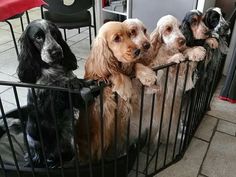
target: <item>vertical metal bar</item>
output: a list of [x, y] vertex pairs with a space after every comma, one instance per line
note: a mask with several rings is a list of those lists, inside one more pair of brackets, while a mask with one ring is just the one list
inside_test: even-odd
[[5, 114], [4, 109], [3, 107], [1, 97], [0, 100], [0, 107], [1, 111], [4, 124], [4, 126], [5, 126], [8, 139], [9, 140], [10, 148], [12, 152], [13, 157], [15, 166], [16, 166], [17, 171], [17, 175], [20, 177], [21, 177], [21, 176], [17, 160], [15, 151], [13, 145], [11, 138], [11, 136], [8, 126], [7, 122], [6, 118], [7, 119]]
[[174, 91], [172, 101], [171, 110], [169, 122], [168, 131], [167, 138], [167, 142], [165, 152], [164, 163], [163, 163], [164, 165], [163, 166], [167, 165], [166, 164], [167, 155], [169, 143], [169, 139], [171, 128], [173, 116], [173, 111], [175, 102], [176, 92], [177, 85], [179, 73], [179, 70], [180, 64], [177, 64], [177, 71], [175, 80]]
[[87, 139], [88, 143], [89, 148], [88, 146], [89, 154], [89, 165], [90, 177], [93, 177], [92, 162], [92, 158], [91, 147], [90, 134], [90, 130], [89, 132], [90, 128], [90, 117], [88, 115], [88, 103], [86, 99], [85, 102], [85, 115], [87, 130], [88, 135]]
[[64, 38], [66, 42], [67, 40], [66, 29], [63, 29], [64, 33]]
[[43, 6], [40, 6], [41, 16], [42, 19], [44, 19], [44, 15]]
[[104, 126], [103, 111], [103, 91], [104, 91], [103, 87], [101, 87], [100, 92], [100, 118], [101, 126], [100, 124], [101, 134], [101, 148], [102, 146], [101, 151], [101, 165], [102, 169], [101, 174], [102, 172], [102, 177], [104, 177], [104, 170], [105, 172], [104, 165]]
[[167, 86], [169, 71], [169, 67], [167, 67], [166, 70], [166, 75], [165, 80], [164, 91], [162, 103], [161, 117], [160, 122], [159, 130], [158, 141], [156, 151], [155, 167], [155, 170], [157, 170], [157, 163], [159, 155], [160, 141], [162, 130], [161, 132], [162, 126], [163, 118], [165, 106], [165, 102], [166, 96]]
[[97, 35], [96, 22], [95, 7], [95, 2], [94, 1], [96, 0], [93, 0], [92, 4], [93, 2], [93, 19], [94, 31], [94, 35], [96, 38]]
[[91, 26], [89, 26], [89, 41], [91, 47], [92, 41], [91, 30]]
[[137, 153], [136, 168], [136, 177], [138, 177], [139, 165], [139, 158], [140, 144], [141, 134], [142, 126], [143, 110], [144, 93], [144, 87], [142, 84], [141, 93], [141, 99], [140, 110], [140, 114], [139, 127], [138, 142], [137, 149]]
[[115, 121], [114, 134], [115, 138], [114, 136], [115, 142], [115, 154], [114, 169], [114, 177], [117, 177], [117, 151], [118, 139], [117, 135], [118, 137], [117, 129], [118, 131], [117, 126], [118, 117], [118, 113], [119, 109], [118, 111], [119, 106], [118, 97], [117, 93], [115, 93], [115, 100], [117, 107], [116, 105], [115, 114]]
[[17, 56], [18, 58], [19, 54], [18, 47], [17, 46], [16, 39], [14, 33], [13, 28], [11, 24], [8, 20], [4, 21], [9, 24], [7, 25], [11, 26], [10, 27], [11, 34], [13, 39], [13, 41], [15, 48]]
[[30, 21], [29, 15], [27, 10], [26, 12], [27, 22], [29, 25]]
[[5, 177], [7, 177], [6, 170], [4, 166], [4, 165], [1, 155], [0, 156], [0, 163], [4, 176]]
[[23, 20], [22, 16], [20, 16], [20, 20], [22, 31], [23, 32], [24, 31], [24, 27]]
[[41, 127], [39, 119], [39, 113], [37, 99], [36, 93], [34, 88], [31, 88], [32, 96], [34, 105], [36, 112], [36, 120], [37, 128], [39, 133], [40, 143], [41, 147], [44, 160], [44, 161], [46, 168], [47, 176], [50, 177], [49, 170], [46, 158], [45, 149], [43, 138], [42, 133]]
[[27, 152], [29, 156], [30, 164], [32, 172], [33, 177], [35, 177], [35, 173], [34, 166], [32, 160], [32, 156], [30, 151], [29, 144], [27, 140], [27, 135], [25, 130], [26, 124], [25, 126], [25, 122], [23, 118], [21, 109], [20, 105], [17, 91], [16, 86], [13, 86], [13, 89], [16, 102], [18, 113], [19, 117], [21, 121], [21, 128], [23, 132], [24, 141], [26, 146]]
[[155, 96], [157, 95], [153, 94], [152, 99], [152, 104], [151, 113], [151, 117], [149, 129], [148, 139], [147, 150], [146, 164], [145, 173], [146, 177], [148, 174], [148, 168], [149, 162], [148, 164], [149, 160], [150, 146], [152, 133], [153, 117], [154, 112], [155, 98]]
[[[79, 161], [78, 148], [77, 146], [75, 137], [76, 133], [75, 127], [74, 124], [75, 126], [75, 121], [73, 108], [72, 97], [69, 86], [68, 88], [68, 94], [69, 100], [70, 114], [72, 126], [72, 129], [74, 137], [74, 141], [75, 157], [75, 163], [76, 171], [76, 175], [77, 177], [81, 176], [79, 174]], [[80, 94], [79, 92], [75, 94]]]
[[78, 30], [78, 34], [82, 33], [81, 32], [79, 27]]
[[129, 171], [129, 150], [130, 142], [129, 144], [130, 138], [129, 140], [130, 136], [130, 119], [129, 117], [127, 124], [127, 135], [126, 140], [127, 138], [126, 151], [126, 156], [127, 154], [126, 159], [126, 177], [128, 177]]
[[60, 164], [61, 176], [64, 177], [64, 170], [62, 157], [60, 143], [59, 134], [58, 127], [58, 123], [57, 118], [55, 114], [55, 109], [53, 105], [54, 105], [54, 100], [52, 96], [52, 90], [50, 90], [50, 96], [49, 94], [50, 101], [51, 105], [50, 103], [51, 111], [55, 127], [56, 135], [56, 142], [58, 151]]
[[186, 65], [187, 68], [186, 69], [185, 77], [184, 82], [182, 94], [181, 99], [180, 107], [179, 112], [179, 116], [177, 125], [177, 129], [175, 139], [174, 147], [173, 149], [172, 160], [174, 160], [176, 149], [178, 135], [179, 129], [181, 118], [182, 109], [183, 105], [183, 101], [186, 87], [187, 80], [189, 68], [189, 62], [185, 63], [187, 64], [183, 63], [182, 65]]

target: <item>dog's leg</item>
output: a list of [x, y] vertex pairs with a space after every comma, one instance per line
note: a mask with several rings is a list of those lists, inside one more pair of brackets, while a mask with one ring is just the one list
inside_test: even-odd
[[150, 86], [154, 85], [157, 79], [155, 72], [151, 69], [139, 63], [136, 63], [135, 66], [135, 74], [136, 78], [138, 78], [142, 84], [146, 86]]
[[186, 58], [187, 58], [191, 61], [199, 61], [204, 60], [204, 59], [206, 55], [206, 49], [201, 46], [195, 46], [197, 47], [187, 48], [184, 52], [184, 54]]
[[120, 73], [116, 73], [111, 76], [111, 80], [113, 84], [112, 92], [113, 90], [113, 92], [117, 92], [118, 95], [126, 101], [130, 99], [132, 94], [132, 85], [131, 81], [129, 77], [125, 75]]

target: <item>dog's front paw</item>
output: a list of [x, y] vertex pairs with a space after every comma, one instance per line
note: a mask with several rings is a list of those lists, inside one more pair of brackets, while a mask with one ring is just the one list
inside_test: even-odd
[[120, 75], [112, 76], [111, 80], [112, 79], [113, 86], [112, 89], [113, 92], [117, 92], [118, 95], [126, 101], [130, 99], [132, 94], [132, 84], [130, 79], [126, 76], [122, 74], [118, 74]]
[[206, 41], [207, 45], [208, 44], [210, 48], [215, 49], [219, 47], [219, 45], [218, 41], [214, 38], [210, 38], [206, 39]]
[[190, 48], [188, 54], [188, 59], [191, 61], [201, 61], [205, 58], [206, 54], [206, 49], [201, 46], [196, 46], [198, 47]]
[[166, 63], [171, 63], [172, 62], [176, 63], [180, 63], [180, 62], [185, 60], [185, 58], [183, 54], [182, 53], [178, 53], [174, 55], [166, 61], [168, 62]]
[[136, 74], [136, 78], [138, 78], [142, 84], [146, 86], [150, 86], [154, 85], [157, 79], [157, 77], [154, 71], [150, 68], [139, 63], [136, 63], [135, 68]]

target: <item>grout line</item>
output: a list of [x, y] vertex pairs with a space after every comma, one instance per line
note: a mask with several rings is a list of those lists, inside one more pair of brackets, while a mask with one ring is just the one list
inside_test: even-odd
[[212, 115], [206, 114], [206, 115], [216, 118], [220, 120], [225, 121], [229, 123], [236, 124], [236, 122], [231, 122], [233, 121], [226, 120], [221, 117], [217, 117]]
[[232, 137], [236, 137], [233, 135], [229, 134], [225, 132], [219, 131], [221, 130], [216, 130], [216, 132], [218, 132], [222, 134], [228, 135]]
[[208, 141], [199, 137], [197, 137], [194, 135], [193, 137], [197, 139], [205, 142], [209, 144], [211, 142], [209, 141]]
[[201, 173], [198, 174], [204, 177], [209, 177]]
[[205, 161], [207, 155], [210, 148], [211, 143], [214, 136], [219, 123], [219, 119], [217, 119], [217, 122], [215, 127], [214, 127], [212, 135], [211, 135], [209, 143], [206, 151], [204, 156], [200, 167], [198, 171], [198, 175], [201, 173], [204, 161]]

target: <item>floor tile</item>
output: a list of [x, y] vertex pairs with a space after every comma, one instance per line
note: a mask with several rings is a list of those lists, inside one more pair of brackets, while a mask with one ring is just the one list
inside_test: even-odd
[[[16, 105], [16, 100], [14, 95], [13, 88], [11, 88], [9, 89], [4, 92], [0, 94], [1, 99], [9, 103]], [[17, 94], [19, 99], [20, 105], [21, 106], [23, 106], [27, 104], [27, 98], [28, 88], [17, 87]]]
[[221, 120], [220, 119], [217, 129], [218, 130], [225, 133], [229, 134], [233, 136], [236, 136], [236, 124], [235, 124]]
[[214, 129], [216, 128], [217, 120], [216, 118], [206, 115], [205, 115], [195, 134], [195, 137], [197, 137], [207, 141], [210, 141], [210, 139], [212, 135]]
[[18, 63], [17, 57], [16, 54], [14, 47], [13, 49], [8, 50], [2, 53], [0, 53], [0, 71], [7, 74], [11, 75], [15, 74], [17, 69]]
[[[19, 80], [14, 77], [8, 75], [0, 72], [0, 81], [5, 81], [16, 82]], [[0, 93], [1, 93], [7, 89], [11, 87], [10, 86], [6, 86], [0, 85]]]
[[80, 57], [81, 58], [86, 59], [88, 56], [90, 51], [90, 47], [89, 40], [87, 39], [85, 39], [76, 44], [71, 46], [71, 50], [75, 53], [75, 55]]
[[220, 100], [218, 97], [223, 86], [224, 82], [222, 80], [220, 85], [219, 83], [219, 85], [215, 93], [212, 100], [211, 105], [211, 110], [207, 112], [207, 114], [212, 116], [221, 118], [222, 119], [228, 120], [228, 121], [236, 123], [235, 114], [236, 116], [236, 104], [232, 104], [226, 101]]
[[[0, 45], [5, 44], [7, 42], [11, 41], [13, 44], [12, 37], [12, 36], [10, 32], [11, 31], [0, 29], [0, 37], [1, 35]], [[19, 39], [20, 35], [21, 34], [15, 33], [14, 32], [16, 39]]]
[[[2, 100], [3, 110], [4, 108], [4, 113], [7, 114], [8, 112], [13, 110], [16, 109], [16, 106], [7, 102]], [[2, 112], [0, 110], [0, 116], [2, 116]]]
[[194, 138], [193, 139], [191, 143], [182, 160], [159, 173], [156, 177], [196, 177], [198, 173], [198, 171], [201, 165], [202, 161], [207, 149], [208, 143], [205, 142]]
[[74, 71], [74, 74], [79, 78], [84, 78], [84, 67], [85, 61], [86, 60], [82, 59], [77, 62], [78, 66], [78, 69]]
[[236, 152], [236, 137], [232, 137], [232, 136], [217, 132], [216, 132], [210, 145], [210, 147], [205, 160], [203, 164], [201, 173], [206, 175], [210, 177], [235, 177], [236, 171]]

